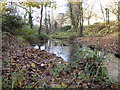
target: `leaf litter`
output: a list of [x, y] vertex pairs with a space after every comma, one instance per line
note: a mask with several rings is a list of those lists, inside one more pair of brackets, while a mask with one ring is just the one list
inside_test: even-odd
[[21, 45], [16, 43], [16, 39], [13, 37], [11, 37], [3, 39], [3, 47], [6, 49], [3, 49], [3, 73], [2, 71], [3, 79], [3, 88], [10, 88], [12, 85], [12, 88], [110, 88], [116, 88], [117, 84], [118, 83], [111, 83], [113, 82], [107, 83], [107, 78], [109, 77], [99, 77], [95, 76], [87, 75], [84, 74], [84, 66], [86, 62], [88, 62], [87, 60], [83, 60], [75, 62], [75, 64], [70, 63], [66, 63], [62, 58], [58, 57], [54, 54], [46, 52], [46, 51], [33, 48], [29, 46], [27, 46]]

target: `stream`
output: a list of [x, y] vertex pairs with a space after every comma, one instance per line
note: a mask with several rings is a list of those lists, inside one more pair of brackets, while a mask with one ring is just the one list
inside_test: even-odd
[[[79, 47], [80, 49], [82, 45], [80, 45], [77, 43], [73, 43], [68, 41], [60, 40], [49, 40], [45, 43], [42, 43], [38, 45], [35, 45], [34, 48], [47, 51], [48, 52], [56, 54], [57, 56], [63, 58], [65, 62], [73, 62], [77, 60], [80, 60], [80, 55], [76, 55], [76, 54], [79, 50]], [[119, 59], [114, 56], [115, 55], [111, 53], [107, 53], [105, 57], [104, 64], [107, 68], [108, 73], [109, 77], [113, 79], [118, 80], [118, 61]]]
[[79, 57], [75, 55], [76, 53], [77, 51], [78, 53], [78, 50], [80, 47], [78, 44], [69, 42], [70, 41], [56, 40], [49, 40], [47, 41], [49, 42], [38, 45], [33, 46], [37, 49], [45, 50], [45, 51], [56, 54], [57, 56], [63, 58], [65, 62], [74, 61], [79, 59]]

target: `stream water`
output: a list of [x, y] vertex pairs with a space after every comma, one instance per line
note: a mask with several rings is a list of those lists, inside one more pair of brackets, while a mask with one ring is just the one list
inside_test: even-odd
[[57, 40], [48, 40], [48, 42], [46, 43], [44, 43], [40, 45], [35, 45], [34, 47], [38, 49], [44, 50], [48, 52], [56, 54], [57, 56], [63, 58], [66, 62], [71, 61], [77, 60], [80, 58], [74, 54], [76, 54], [77, 51], [78, 53], [78, 50], [80, 47], [81, 46], [75, 43], [70, 43], [69, 41]]
[[[34, 48], [44, 50], [48, 52], [56, 54], [57, 56], [63, 58], [64, 60], [64, 61], [68, 62], [72, 62], [76, 60], [80, 60], [80, 55], [78, 54], [77, 56], [76, 53], [80, 50], [78, 49], [82, 46], [76, 43], [73, 43], [68, 41], [58, 40], [48, 40], [48, 42], [39, 44], [40, 45], [35, 45]], [[107, 54], [106, 54], [104, 62], [106, 66], [108, 71], [108, 75], [112, 78], [116, 79], [117, 81], [118, 77], [118, 61], [119, 59], [114, 56], [114, 54], [109, 53]]]

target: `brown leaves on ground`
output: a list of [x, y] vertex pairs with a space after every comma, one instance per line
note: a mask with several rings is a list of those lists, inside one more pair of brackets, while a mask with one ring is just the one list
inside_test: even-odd
[[119, 47], [119, 43], [118, 32], [114, 33], [113, 33], [109, 35], [107, 35], [103, 37], [80, 37], [76, 38], [74, 42], [80, 43], [82, 45], [89, 45], [87, 46], [91, 45], [94, 45], [101, 50], [104, 51], [115, 53], [118, 53], [120, 49]]
[[[16, 43], [16, 41], [15, 37], [9, 37], [11, 38], [7, 38], [3, 39], [3, 48], [4, 46], [3, 53], [3, 74], [3, 88], [10, 88], [12, 85], [12, 88], [53, 88], [62, 88], [60, 87], [69, 88], [111, 88], [111, 86], [109, 85], [99, 84], [97, 80], [96, 82], [96, 77], [86, 76], [81, 77], [82, 73], [82, 68], [84, 64], [80, 64], [83, 62], [77, 62], [77, 67], [71, 64], [65, 63], [62, 58], [56, 56], [55, 54], [49, 53], [45, 51], [37, 49], [27, 46], [23, 46], [19, 44]], [[115, 86], [114, 84], [113, 87]]]
[[[11, 79], [13, 83], [12, 82], [13, 87], [18, 87], [19, 85], [19, 88], [26, 88], [26, 86], [29, 87], [33, 88], [35, 87], [47, 85], [47, 83], [51, 84], [51, 80], [53, 77], [50, 72], [51, 68], [53, 68], [54, 65], [59, 65], [57, 64], [64, 63], [65, 63], [62, 58], [58, 57], [54, 54], [50, 53], [47, 53], [46, 51], [33, 48], [29, 46], [23, 46], [19, 44], [15, 43], [17, 42], [15, 37], [10, 36], [9, 38], [4, 38], [3, 41], [3, 48], [4, 46], [3, 53], [3, 64], [4, 62], [3, 69], [3, 79], [7, 78]], [[10, 82], [5, 84], [7, 85], [3, 87], [8, 87], [7, 84], [11, 84]], [[58, 63], [59, 61], [60, 63]], [[17, 86], [16, 84], [17, 82]]]

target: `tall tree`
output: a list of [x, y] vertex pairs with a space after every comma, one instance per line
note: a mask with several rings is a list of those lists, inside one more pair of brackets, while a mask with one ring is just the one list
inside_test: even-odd
[[120, 0], [118, 3], [118, 29], [120, 32], [119, 28], [120, 30]]
[[68, 5], [70, 13], [70, 17], [72, 26], [73, 26], [74, 30], [79, 32], [79, 36], [83, 36], [83, 9], [82, 2], [83, 4], [82, 0], [73, 1], [69, 0], [68, 1]]
[[82, 37], [83, 35], [83, 8], [82, 3], [81, 1], [79, 5], [80, 9], [80, 19], [79, 23], [80, 27], [80, 32], [79, 36]]
[[88, 25], [90, 24], [90, 20], [94, 15], [95, 17], [94, 9], [93, 11], [95, 3], [93, 4], [92, 4], [88, 2], [84, 7], [84, 18], [87, 19]]
[[101, 3], [100, 4], [101, 10], [103, 17], [104, 23], [105, 21], [105, 17], [103, 7]]
[[47, 14], [46, 5], [45, 7], [45, 17], [44, 22], [45, 20], [45, 25], [46, 33], [48, 33], [48, 21]]
[[69, 2], [68, 1], [68, 6], [70, 13], [71, 25], [73, 28], [74, 29], [76, 29], [77, 28], [75, 22], [75, 17], [73, 13], [73, 4]]
[[[50, 13], [48, 11], [48, 21], [49, 27], [49, 31], [51, 31], [52, 25]], [[49, 33], [49, 32], [48, 31], [48, 33]]]
[[107, 33], [110, 29], [110, 25], [109, 16], [109, 9], [107, 8], [105, 8], [106, 14], [106, 23]]
[[40, 23], [39, 30], [38, 31], [40, 35], [42, 29], [42, 25], [43, 13], [43, 5], [41, 5], [41, 9], [40, 14], [41, 18], [40, 16]]
[[29, 14], [28, 12], [29, 16], [29, 24], [31, 28], [33, 27], [33, 23], [32, 16], [32, 10], [30, 5], [29, 8]]

